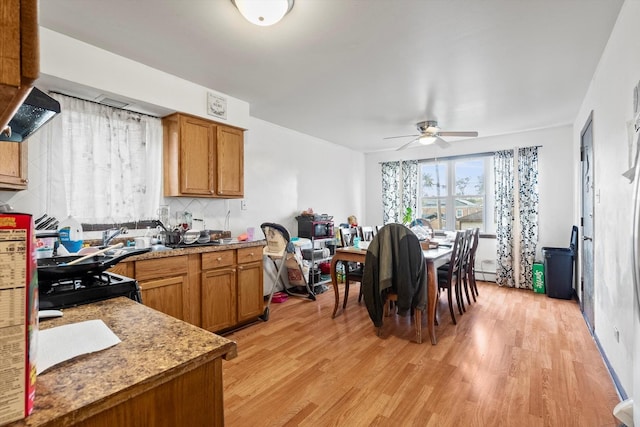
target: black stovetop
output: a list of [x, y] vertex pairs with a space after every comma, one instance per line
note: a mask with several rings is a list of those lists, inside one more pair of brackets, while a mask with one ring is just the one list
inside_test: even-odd
[[55, 281], [39, 281], [39, 309], [60, 309], [95, 302], [120, 296], [124, 296], [142, 303], [139, 287], [135, 279], [112, 273], [104, 272], [100, 274], [60, 279]]

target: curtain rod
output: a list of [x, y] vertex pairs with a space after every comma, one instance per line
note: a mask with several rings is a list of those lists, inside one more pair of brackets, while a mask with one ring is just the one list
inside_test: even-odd
[[[501, 150], [496, 150], [496, 151], [492, 151], [477, 153], [439, 157], [428, 158], [418, 159], [409, 159], [414, 160], [419, 162], [423, 162], [436, 160], [440, 160], [445, 161], [458, 159], [463, 158], [469, 158], [489, 156], [495, 155], [497, 151], [503, 151]], [[536, 146], [520, 147], [514, 147], [517, 148], [540, 148], [544, 146], [540, 145], [534, 145]], [[388, 163], [390, 162], [378, 162], [378, 164]], [[397, 160], [398, 162], [403, 161], [407, 161], [405, 160]]]
[[55, 91], [49, 91], [52, 93], [63, 96], [95, 104], [107, 107], [132, 113], [157, 119], [161, 118], [156, 116], [148, 114], [135, 111], [119, 107], [112, 106], [95, 101], [86, 99], [76, 96], [66, 94]]

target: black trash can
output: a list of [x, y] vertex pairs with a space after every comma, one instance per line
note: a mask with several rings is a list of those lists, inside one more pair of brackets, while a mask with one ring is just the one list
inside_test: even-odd
[[573, 295], [573, 282], [574, 264], [577, 251], [577, 235], [578, 231], [577, 226], [573, 226], [569, 248], [561, 248], [543, 247], [544, 259], [544, 271], [546, 290], [548, 296], [554, 298], [567, 299], [571, 299]]

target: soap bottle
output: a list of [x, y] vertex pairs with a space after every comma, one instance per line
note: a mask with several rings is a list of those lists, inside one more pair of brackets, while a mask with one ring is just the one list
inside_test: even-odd
[[65, 220], [61, 221], [58, 227], [59, 237], [61, 243], [69, 253], [76, 253], [82, 248], [83, 240], [83, 232], [81, 224], [70, 215]]

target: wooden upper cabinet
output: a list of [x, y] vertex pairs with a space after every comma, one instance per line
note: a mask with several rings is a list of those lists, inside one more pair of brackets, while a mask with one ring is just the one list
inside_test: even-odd
[[[0, 0], [0, 131], [5, 128], [30, 91], [39, 74], [39, 49], [37, 11], [37, 0]], [[27, 147], [25, 143], [7, 142], [0, 142], [0, 189], [22, 190], [27, 188]]]
[[215, 141], [213, 137], [214, 130], [208, 122], [188, 117], [180, 117], [180, 168], [181, 172], [180, 177], [180, 188], [182, 194], [197, 195], [215, 195], [214, 178], [214, 172], [211, 166], [214, 162], [215, 148]]
[[163, 118], [164, 142], [164, 196], [175, 196], [231, 198], [243, 196], [244, 186], [243, 182], [244, 168], [243, 130], [181, 113], [177, 113]]
[[4, 129], [27, 96], [39, 74], [39, 47], [37, 9], [37, 0], [0, 0], [0, 7], [0, 130]]
[[217, 179], [217, 193], [222, 196], [242, 196], [244, 187], [243, 177], [244, 175], [244, 164], [243, 166], [244, 155], [243, 132], [238, 129], [220, 126], [217, 126], [217, 145], [216, 149]]
[[23, 190], [27, 188], [27, 142], [20, 143], [16, 142], [0, 141], [0, 174], [0, 189], [17, 190]]

